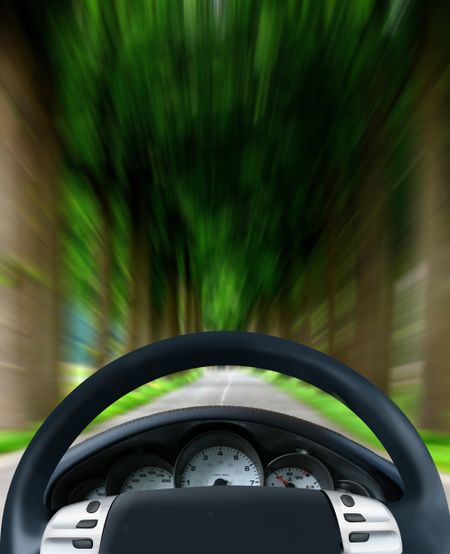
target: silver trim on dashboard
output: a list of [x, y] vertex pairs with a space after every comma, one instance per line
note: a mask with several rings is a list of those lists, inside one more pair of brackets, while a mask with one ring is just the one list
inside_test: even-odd
[[[117, 496], [109, 496], [96, 501], [86, 501], [66, 506], [61, 509], [55, 514], [46, 527], [41, 544], [40, 554], [74, 554], [81, 551], [89, 552], [89, 554], [99, 554], [101, 540], [109, 511]], [[87, 541], [88, 547], [76, 546], [77, 541]], [[92, 511], [95, 502], [99, 502], [98, 510]], [[80, 522], [84, 522], [85, 527], [80, 528]]]
[[[336, 516], [342, 538], [343, 554], [403, 554], [402, 541], [398, 525], [393, 515], [383, 503], [374, 499], [352, 494], [341, 492], [324, 490], [330, 501]], [[354, 505], [346, 505], [342, 500], [348, 501], [349, 496]], [[363, 542], [352, 542], [352, 539], [363, 539]], [[360, 519], [363, 521], [348, 521], [348, 519]]]

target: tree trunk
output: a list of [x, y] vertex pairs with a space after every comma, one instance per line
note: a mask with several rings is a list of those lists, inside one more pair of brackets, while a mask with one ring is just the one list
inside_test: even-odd
[[153, 342], [151, 307], [151, 296], [150, 292], [151, 288], [150, 261], [150, 246], [144, 223], [146, 215], [142, 214], [144, 218], [136, 217], [132, 228], [131, 245], [132, 256], [131, 257], [131, 265], [133, 268], [131, 278], [129, 344], [129, 350], [133, 350], [149, 343]]
[[198, 332], [203, 330], [203, 326], [199, 294], [195, 290], [192, 285], [188, 289], [188, 294], [187, 309], [188, 311], [186, 316], [188, 324], [189, 332]]
[[178, 285], [179, 312], [180, 330], [180, 334], [184, 334], [188, 333], [187, 326], [187, 318], [188, 298], [186, 282], [186, 279], [180, 277], [180, 281]]
[[424, 343], [425, 363], [422, 415], [422, 427], [450, 433], [450, 183], [450, 141], [448, 133], [448, 123], [450, 115], [450, 96], [445, 83], [436, 81], [436, 66], [439, 62], [440, 51], [429, 44], [421, 64], [429, 74], [427, 86], [419, 107], [421, 138], [423, 148], [420, 169], [420, 200], [418, 210], [421, 215], [421, 238], [422, 252], [427, 264], [425, 331]]
[[292, 305], [288, 298], [282, 298], [279, 311], [280, 325], [279, 323], [280, 337], [288, 339], [294, 339], [294, 317]]
[[336, 330], [337, 324], [336, 301], [337, 290], [336, 259], [336, 229], [334, 225], [334, 221], [330, 218], [327, 227], [327, 249], [326, 272], [327, 291], [328, 303], [328, 355], [335, 357], [336, 355]]
[[185, 309], [185, 325], [186, 333], [192, 333], [196, 331], [196, 299], [195, 292], [192, 287], [192, 285], [186, 284]]
[[301, 311], [299, 319], [300, 323], [295, 339], [302, 344], [308, 346], [312, 346], [312, 339], [311, 316], [313, 304], [310, 283], [310, 278], [309, 274], [310, 270], [306, 265], [303, 270], [303, 285], [301, 291], [300, 309]]
[[252, 331], [260, 333], [270, 333], [270, 328], [269, 324], [270, 318], [266, 300], [258, 300], [255, 305], [253, 314]]
[[351, 356], [354, 340], [355, 312], [354, 306], [355, 286], [354, 280], [355, 278], [355, 237], [358, 234], [354, 232], [353, 224], [354, 211], [348, 206], [343, 212], [342, 216], [347, 223], [346, 228], [342, 230], [337, 240], [336, 250], [339, 254], [335, 268], [339, 270], [336, 279], [336, 294], [335, 299], [337, 314], [337, 325], [334, 334], [334, 350], [332, 356], [344, 363], [351, 365], [352, 361]]
[[385, 392], [389, 392], [390, 372], [390, 357], [393, 293], [390, 270], [389, 251], [389, 231], [387, 213], [387, 190], [379, 156], [375, 156], [374, 161], [368, 168], [364, 187], [361, 191], [359, 206], [360, 219], [356, 268], [356, 320], [355, 341], [352, 354], [352, 366], [381, 388]]
[[196, 332], [199, 332], [204, 330], [202, 311], [202, 308], [200, 300], [198, 296], [194, 296], [193, 298], [194, 302], [194, 306], [193, 308], [194, 312], [194, 316], [195, 328]]
[[97, 327], [96, 362], [96, 368], [103, 367], [108, 360], [108, 352], [110, 333], [111, 313], [113, 248], [112, 225], [112, 216], [109, 204], [109, 200], [105, 198], [100, 198], [100, 219], [101, 223], [99, 240], [98, 263], [98, 290]]
[[50, 91], [44, 89], [46, 82], [27, 42], [26, 35], [6, 8], [0, 8], [0, 260], [0, 429], [22, 428], [45, 417], [57, 402], [58, 390], [57, 362], [59, 298], [58, 281], [58, 206], [56, 138], [52, 124], [52, 115], [48, 100], [51, 96]]
[[283, 332], [282, 321], [282, 316], [281, 318], [282, 310], [281, 301], [280, 296], [272, 300], [267, 310], [267, 333], [273, 336], [282, 337]]
[[176, 271], [170, 271], [168, 277], [165, 295], [165, 300], [161, 317], [160, 327], [161, 331], [161, 338], [169, 338], [180, 334], [178, 303], [178, 277]]

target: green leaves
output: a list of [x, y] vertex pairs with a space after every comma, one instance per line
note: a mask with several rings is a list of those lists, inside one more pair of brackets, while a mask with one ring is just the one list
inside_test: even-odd
[[[162, 277], [182, 259], [201, 296], [208, 327], [240, 326], [260, 296], [278, 294], [283, 287], [289, 288], [294, 266], [299, 268], [317, 245], [330, 203], [338, 216], [350, 207], [360, 183], [361, 152], [370, 138], [370, 124], [386, 115], [409, 71], [408, 47], [410, 43], [408, 21], [400, 2], [377, 3], [373, 0], [301, 0], [210, 0], [95, 1], [79, 0], [62, 5], [49, 4], [45, 28], [56, 81], [60, 113], [60, 132], [72, 167], [89, 171], [96, 179], [96, 194], [112, 195], [122, 207], [115, 224], [136, 225], [130, 197], [146, 205], [149, 248]], [[73, 263], [87, 267], [80, 284], [88, 295], [91, 262], [76, 250], [81, 242], [90, 240], [74, 222], [67, 248]], [[71, 219], [85, 218], [94, 208], [77, 206], [72, 197], [66, 211]], [[121, 238], [117, 244], [122, 272], [126, 263], [127, 238]], [[400, 129], [407, 112], [395, 112], [395, 129]], [[399, 72], [398, 58], [407, 60]]]

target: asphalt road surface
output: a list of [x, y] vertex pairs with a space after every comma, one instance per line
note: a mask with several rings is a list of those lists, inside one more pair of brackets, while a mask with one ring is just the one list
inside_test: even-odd
[[[250, 374], [230, 368], [218, 371], [208, 371], [197, 381], [183, 388], [177, 390], [146, 405], [97, 427], [93, 434], [132, 419], [176, 408], [204, 405], [236, 405], [256, 407], [277, 411], [305, 419], [335, 430], [342, 432], [341, 430], [306, 406], [299, 403], [282, 391]], [[15, 469], [20, 458], [21, 453], [14, 453], [0, 456], [0, 513], [2, 514], [6, 494]], [[450, 504], [450, 476], [444, 474], [442, 478]]]

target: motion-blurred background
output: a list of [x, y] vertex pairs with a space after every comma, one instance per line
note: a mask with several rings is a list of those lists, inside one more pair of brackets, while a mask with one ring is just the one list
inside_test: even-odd
[[[38, 424], [69, 390], [106, 361], [136, 347], [169, 336], [205, 329], [247, 329], [290, 338], [320, 349], [349, 364], [390, 394], [418, 425], [442, 471], [450, 467], [450, 2], [410, 0], [52, 0], [34, 2], [2, 1], [0, 13], [0, 452], [24, 447]], [[296, 389], [297, 398], [333, 420], [330, 401], [311, 391]], [[275, 378], [274, 383], [288, 390], [292, 384]], [[191, 378], [178, 376], [177, 387]], [[163, 392], [176, 385], [165, 382]]]

